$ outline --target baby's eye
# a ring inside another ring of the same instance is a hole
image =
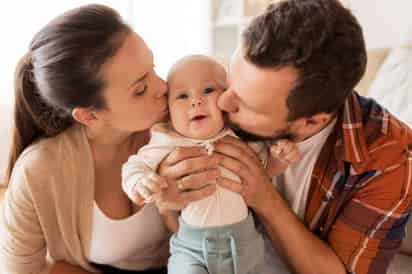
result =
[[[209,87],[204,90],[204,94],[209,94],[214,92],[215,90],[215,88],[213,87]]]
[[[185,93],[182,93],[178,95],[177,94],[176,99],[181,100],[187,99],[188,97],[189,96]]]

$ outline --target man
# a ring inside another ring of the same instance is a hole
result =
[[[257,158],[245,144],[233,138],[229,138],[216,145],[217,157],[205,159],[195,150],[180,150],[167,157],[159,172],[172,180],[188,174],[184,183],[186,187],[208,177],[201,170],[219,164],[231,170],[242,178],[242,185],[223,178],[218,178],[218,184],[242,194],[248,204],[255,212],[264,226],[267,237],[267,255],[274,258],[273,250],[280,250],[282,258],[294,273],[337,273],[378,274],[385,273],[405,234],[405,227],[410,211],[412,188],[412,131],[375,102],[358,95],[353,89],[364,73],[366,64],[366,51],[361,28],[353,15],[336,0],[290,0],[271,5],[264,13],[253,20],[243,33],[241,44],[234,54],[230,66],[230,88],[219,98],[219,106],[228,113],[228,118],[243,140],[263,140],[273,142],[280,138],[288,138],[297,143],[302,159],[288,168],[285,173],[272,181],[266,176]],[[265,273],[276,273],[274,262],[268,259]],[[183,197],[182,206],[200,193],[194,192]]]

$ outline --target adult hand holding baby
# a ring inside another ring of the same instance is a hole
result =
[[[180,210],[186,207],[188,203],[202,199],[212,194],[216,189],[215,184],[204,184],[217,178],[220,174],[217,168],[218,160],[216,156],[208,156],[205,149],[197,147],[179,147],[168,155],[161,163],[158,170],[158,174],[164,178],[169,186],[156,196],[155,201],[160,211],[171,210]]]
[[[248,205],[258,213],[268,209],[269,211],[271,209],[266,206],[266,202],[277,195],[279,196],[272,183],[267,173],[255,152],[246,144],[237,138],[228,136],[221,139],[215,146],[215,150],[219,156],[219,164],[236,174],[241,178],[241,184],[228,178],[220,177],[217,179],[218,184],[232,191],[240,193],[243,197]]]

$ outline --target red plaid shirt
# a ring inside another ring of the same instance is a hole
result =
[[[312,232],[328,243],[340,258],[346,267],[348,273],[365,274],[381,274],[386,273],[389,264],[400,245],[405,235],[405,226],[410,213],[412,189],[412,130],[394,117],[374,101],[360,96],[353,91],[338,115],[338,121],[333,132],[329,137],[321,152],[316,164],[312,175],[307,207],[305,217],[305,222]]]

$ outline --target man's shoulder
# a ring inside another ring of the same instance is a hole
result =
[[[362,113],[362,123],[364,130],[367,144],[373,144],[383,138],[387,139],[389,141],[396,141],[400,145],[407,146],[412,143],[412,131],[410,127],[396,117],[385,108],[373,99],[361,96],[359,96],[359,100]]]
[[[371,157],[375,161],[377,160],[388,163],[397,161],[400,156],[405,153],[408,149],[412,149],[412,131],[410,127],[398,119],[381,105],[374,100],[366,97],[359,96],[359,100],[362,113],[362,126],[364,130],[364,136],[368,151]]]

